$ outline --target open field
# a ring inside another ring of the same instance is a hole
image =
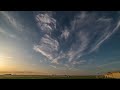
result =
[[[0,75],[0,79],[104,79],[104,77],[102,76],[72,76],[58,75],[54,76],[50,75]]]

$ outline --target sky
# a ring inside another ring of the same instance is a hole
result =
[[[59,74],[80,75],[90,75],[109,72],[114,71],[120,71],[120,11],[0,11],[0,72],[9,71],[38,72],[41,74]]]

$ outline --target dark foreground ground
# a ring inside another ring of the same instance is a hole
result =
[[[72,76],[58,75],[54,76],[52,75],[0,75],[0,79],[104,79],[104,77],[102,76]]]

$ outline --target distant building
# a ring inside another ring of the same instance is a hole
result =
[[[120,72],[109,72],[103,76],[105,76],[105,78],[115,78],[120,79]]]

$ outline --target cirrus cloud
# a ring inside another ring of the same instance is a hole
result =
[[[95,51],[111,36],[117,31],[119,30],[120,24],[120,20],[117,21],[117,23],[113,23],[114,21],[112,18],[100,16],[99,13],[101,12],[78,12],[72,19],[69,23],[70,23],[70,26],[65,26],[60,23],[51,13],[50,17],[49,14],[44,12],[44,14],[39,13],[35,18],[36,18],[37,24],[40,23],[42,24],[38,25],[38,27],[43,31],[44,29],[44,32],[39,42],[38,42],[36,46],[35,44],[33,49],[38,52],[45,56],[50,60],[51,60],[51,63],[60,64],[64,61],[65,64],[65,62],[70,65],[72,64],[76,65],[77,64],[81,64],[86,62],[88,61],[81,61],[81,57],[82,57]],[[46,25],[46,23],[49,23],[53,24],[53,26],[49,25]],[[57,34],[59,35],[56,37],[52,35]],[[57,25],[62,27],[63,28],[58,28]],[[59,31],[61,32],[63,33],[59,33]],[[57,16],[57,13],[56,14]],[[48,33],[49,32],[51,33]]]

